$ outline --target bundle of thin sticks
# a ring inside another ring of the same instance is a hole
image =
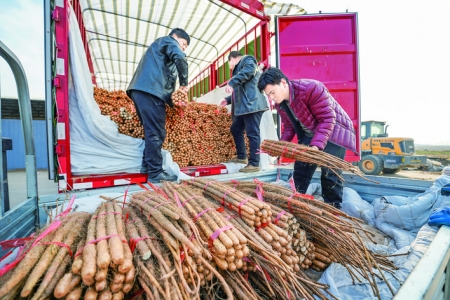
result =
[[[202,277],[199,273],[199,269],[208,269],[214,276],[220,283],[227,298],[232,299],[232,292],[228,285],[220,274],[210,262],[212,258],[207,248],[208,244],[201,237],[199,230],[183,209],[178,206],[176,201],[172,200],[163,191],[156,187],[156,191],[146,191],[132,194],[130,204],[136,214],[134,216],[147,221],[149,225],[148,229],[153,228],[158,237],[163,241],[171,256],[179,282],[179,286],[175,295],[159,290],[165,298],[171,297],[173,299],[198,298],[201,285]],[[149,288],[152,283],[144,280],[153,277],[150,272],[145,279],[144,277],[140,284],[147,287],[143,289]],[[207,275],[210,273],[200,272]]]
[[[317,150],[305,145],[282,141],[269,140],[265,139],[262,143],[260,147],[263,152],[275,157],[283,157],[297,160],[308,163],[315,164],[319,166],[328,168],[336,174],[339,178],[343,180],[342,176],[337,173],[336,170],[341,170],[348,171],[364,179],[374,182],[364,176],[364,173],[357,167],[346,161],[336,157],[323,151]]]
[[[389,260],[383,257],[374,256],[365,246],[356,230],[357,229],[370,235],[370,233],[363,229],[361,225],[362,221],[347,215],[341,211],[328,204],[315,200],[307,195],[303,195],[275,184],[250,181],[241,181],[238,186],[235,183],[236,189],[251,195],[257,187],[263,189],[263,200],[284,209],[288,211],[295,216],[300,224],[301,228],[311,235],[311,239],[335,258],[335,260],[345,266],[353,278],[355,282],[360,280],[356,273],[367,280],[372,287],[375,296],[379,296],[376,279],[383,278],[393,294],[393,291],[389,284],[386,280],[383,271],[391,271],[396,268]],[[374,272],[374,267],[378,272]]]
[[[80,276],[74,278],[71,285],[66,284],[64,285],[59,284],[63,279],[66,270],[70,265],[72,261],[72,253],[75,253],[77,245],[83,238],[82,233],[91,216],[89,213],[80,212],[67,215],[60,220],[60,225],[56,227],[58,220],[57,220],[39,233],[31,240],[28,243],[23,251],[19,256],[20,262],[11,270],[0,278],[0,299],[16,299],[20,298],[37,299],[45,299],[51,297],[55,290],[66,295],[82,293],[77,286],[81,281]],[[55,230],[48,230],[53,227]]]

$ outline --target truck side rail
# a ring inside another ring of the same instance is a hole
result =
[[[36,163],[35,146],[33,134],[32,117],[31,104],[27,80],[24,70],[19,60],[16,56],[4,43],[0,41],[0,56],[3,57],[10,67],[13,73],[16,83],[18,94],[19,109],[22,125],[25,143],[26,175],[27,198],[34,202],[35,208],[34,210],[35,214],[35,226],[39,226],[39,209],[37,209],[38,203],[38,193],[37,176]],[[0,218],[5,215],[3,199],[0,202]],[[13,221],[18,224],[17,220]]]
[[[410,300],[429,299],[449,299],[450,295],[450,226],[442,226],[436,235],[425,253],[408,277],[393,299],[396,300],[406,299]]]
[[[221,54],[205,69],[189,82],[190,89],[189,94],[190,98],[194,97],[198,97],[211,91],[217,87],[225,84],[231,77],[231,72],[228,64],[227,55],[232,51],[242,51],[240,53],[252,55],[257,59],[258,63],[261,63],[267,66],[269,64],[270,48],[270,42],[269,25],[268,21],[262,21],[246,32],[247,33],[238,40],[229,47]]]

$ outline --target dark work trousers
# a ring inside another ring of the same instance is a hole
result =
[[[254,166],[259,166],[260,156],[257,152],[260,147],[261,142],[260,139],[260,124],[263,111],[259,111],[261,112],[257,112],[233,117],[233,121],[230,130],[233,136],[236,147],[236,151],[238,159],[243,159],[247,158],[246,151],[244,132],[244,130],[249,140],[250,151],[248,159],[248,164]]]
[[[322,167],[321,170],[321,176],[322,196],[326,203],[342,203],[343,189],[344,185],[342,180],[330,169]],[[317,166],[316,164],[312,164],[299,161],[296,161],[294,165],[294,170],[293,177],[297,192],[305,194],[310,183]],[[344,159],[346,150],[344,148],[332,143],[328,143],[323,151],[336,157]],[[304,137],[299,144],[309,145],[312,137]],[[342,170],[334,170],[342,177]]]
[[[154,177],[163,171],[162,166],[163,160],[161,151],[166,135],[165,125],[166,121],[166,105],[163,100],[151,94],[136,90],[131,90],[131,97],[135,105],[138,116],[144,128],[145,142],[145,146],[143,156],[142,166],[148,167],[148,177]]]

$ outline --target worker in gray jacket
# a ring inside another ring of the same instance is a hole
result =
[[[260,170],[259,163],[261,156],[257,153],[261,143],[260,136],[260,125],[262,114],[268,109],[268,105],[264,95],[258,90],[257,85],[260,75],[256,60],[253,56],[247,55],[243,55],[238,51],[231,51],[228,57],[228,61],[232,72],[232,76],[224,90],[231,95],[222,100],[220,105],[225,106],[231,103],[232,117],[232,124],[230,130],[233,136],[236,147],[237,158],[232,159],[228,162],[248,164],[243,168],[239,172],[256,172]],[[244,131],[249,141],[250,151],[247,159],[247,154],[244,136]]]
[[[170,32],[169,36],[162,37],[155,40],[147,49],[139,63],[127,90],[127,94],[134,102],[138,116],[144,128],[145,140],[145,145],[142,163],[141,173],[148,174],[148,182],[158,183],[162,180],[169,181],[175,181],[178,177],[170,175],[163,170],[162,166],[163,160],[161,151],[166,135],[165,125],[166,121],[166,104],[173,105],[170,95],[174,92],[176,81],[178,76],[181,90],[188,92],[188,65],[185,56],[185,51],[190,42],[190,37],[183,29],[175,28]]]

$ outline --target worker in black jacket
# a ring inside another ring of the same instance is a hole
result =
[[[243,55],[238,51],[231,51],[228,57],[229,66],[232,70],[232,76],[224,90],[231,95],[222,100],[220,105],[225,106],[231,103],[232,117],[232,124],[230,130],[233,136],[236,147],[237,158],[232,159],[228,162],[248,164],[243,168],[239,172],[259,172],[260,155],[257,153],[261,143],[260,136],[260,125],[262,114],[268,109],[268,105],[264,95],[258,90],[257,85],[260,75],[255,57],[248,55]],[[249,141],[249,154],[247,159],[247,154],[244,136],[244,131]]]
[[[185,56],[185,51],[190,42],[190,37],[183,29],[175,28],[167,36],[156,39],[147,49],[140,61],[127,90],[127,94],[134,102],[138,116],[143,126],[145,135],[145,145],[142,162],[141,173],[148,173],[148,182],[158,183],[162,180],[169,181],[173,181],[178,180],[176,176],[170,175],[163,170],[162,166],[163,160],[161,151],[166,135],[165,125],[166,121],[166,104],[173,105],[170,95],[174,92],[176,81],[178,76],[181,90],[188,92],[188,65]]]

